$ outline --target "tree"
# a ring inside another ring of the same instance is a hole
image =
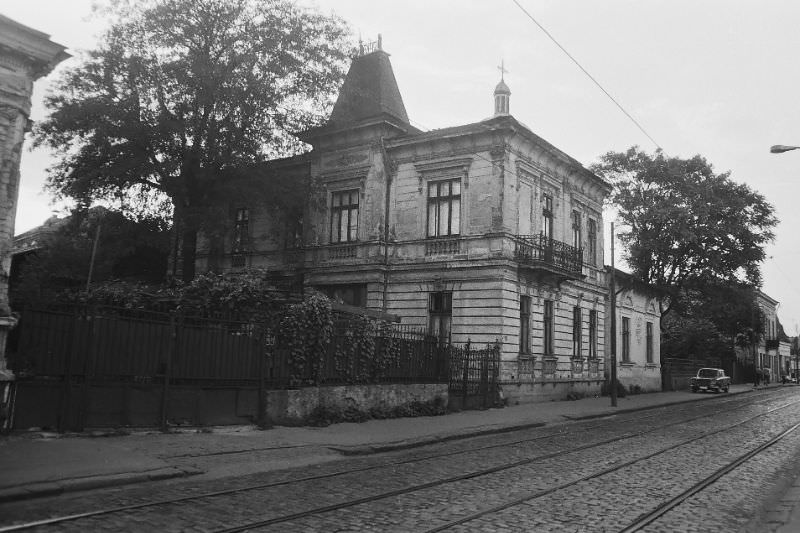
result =
[[[666,297],[662,300],[662,316],[673,306],[678,306],[688,290],[696,291],[704,287],[759,286],[761,281],[760,264],[765,257],[765,245],[773,239],[773,229],[777,222],[773,208],[762,195],[730,179],[730,172],[717,174],[705,158],[698,155],[688,159],[666,156],[659,150],[650,155],[634,146],[624,153],[607,152],[592,168],[594,172],[610,181],[614,187],[611,197],[627,230],[619,234],[626,251],[626,259],[636,278],[654,287]]]
[[[115,1],[110,12],[114,20],[98,48],[90,52],[79,67],[65,73],[46,102],[52,114],[36,127],[36,143],[56,149],[61,159],[49,172],[48,187],[58,195],[75,199],[81,205],[128,195],[158,193],[167,196],[172,204],[175,240],[174,272],[183,271],[184,280],[193,278],[196,232],[215,217],[204,216],[205,208],[216,203],[230,188],[224,185],[269,157],[296,153],[302,145],[290,134],[319,124],[344,76],[348,49],[348,29],[341,19],[303,9],[286,0],[145,0],[138,2]],[[264,183],[264,199],[280,203],[280,195],[269,193],[270,183]]]
[[[152,218],[133,220],[116,211],[111,211],[101,207],[96,207],[89,210],[76,210],[51,234],[43,238],[40,249],[29,257],[17,268],[19,272],[11,287],[12,305],[17,309],[30,305],[54,301],[62,291],[85,289],[91,268],[92,273],[91,280],[96,283],[113,279],[155,283],[163,282],[169,250],[168,231],[160,220]]]

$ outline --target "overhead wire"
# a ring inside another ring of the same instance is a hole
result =
[[[567,51],[565,47],[561,45],[549,31],[539,22],[522,6],[518,0],[512,0],[523,13],[537,26],[541,29],[541,30],[574,64],[590,79],[636,126],[660,151],[662,147],[627,110],[601,85],[597,79],[588,72],[574,56]]]

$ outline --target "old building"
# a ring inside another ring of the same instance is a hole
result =
[[[747,380],[752,379],[753,371],[759,371],[769,379],[775,380],[780,379],[782,365],[779,354],[779,346],[777,309],[779,302],[763,292],[757,291],[755,300],[763,330],[760,334],[757,343],[745,345],[736,345],[734,349],[738,365],[742,370],[743,379]]]
[[[660,349],[660,307],[654,293],[645,284],[638,282],[629,274],[615,269],[616,301],[616,337],[617,373],[618,381],[629,390],[636,389],[647,392],[660,391],[662,387]],[[612,357],[611,342],[611,319],[606,322],[606,353],[608,358]],[[607,316],[611,316],[611,302],[609,298],[606,312]],[[608,277],[612,271],[608,266]]]
[[[49,36],[0,15],[0,407],[4,408],[11,388],[6,385],[13,376],[6,368],[5,348],[8,331],[17,322],[11,315],[8,298],[8,282],[20,176],[19,167],[24,137],[29,128],[32,90],[34,81],[46,75],[59,63],[68,57],[63,46],[49,40]]]
[[[270,162],[262,171],[262,180],[287,175],[304,193],[305,203],[296,214],[246,200],[226,206],[231,220],[222,238],[205,237],[199,241],[197,270],[263,267],[276,277],[320,289],[345,303],[388,312],[447,341],[477,345],[500,343],[502,356],[501,375],[503,394],[514,402],[598,392],[603,378],[606,289],[603,262],[602,203],[611,186],[510,115],[510,90],[502,78],[494,91],[494,116],[474,123],[425,132],[411,126],[388,56],[377,42],[355,57],[327,124],[301,136],[313,149],[304,155]]]

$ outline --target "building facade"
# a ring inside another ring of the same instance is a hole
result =
[[[347,304],[383,311],[401,317],[402,323],[423,328],[447,342],[500,345],[502,394],[516,402],[598,392],[603,379],[607,291],[603,266],[603,201],[610,192],[610,185],[510,115],[510,90],[502,78],[494,92],[494,116],[476,123],[425,132],[411,126],[387,54],[377,46],[354,58],[328,123],[301,136],[313,149],[297,157],[270,162],[261,172],[263,179],[285,175],[305,191],[306,200],[298,213],[250,203],[228,204],[229,226],[216,240],[208,235],[198,241],[197,271],[265,268],[271,276],[318,289]]]
[[[616,303],[616,360],[618,381],[629,390],[639,390],[643,392],[653,392],[662,390],[660,343],[660,306],[655,296],[644,284],[636,282],[630,274],[615,269]],[[609,359],[606,367],[607,373],[613,353],[611,345],[611,319],[606,322],[607,329],[605,337],[607,342],[606,353]],[[609,297],[606,312],[607,316],[611,317],[611,301]],[[610,276],[612,272],[610,266],[607,271],[610,291]]]
[[[757,343],[746,346],[736,346],[734,350],[739,364],[743,367],[762,374],[768,380],[780,380],[783,366],[779,352],[780,344],[778,326],[777,309],[779,302],[759,290],[756,295],[756,304],[760,315],[763,331],[760,335]],[[746,374],[751,374],[750,370]]]
[[[19,166],[25,134],[30,128],[31,97],[34,81],[46,75],[59,63],[68,57],[64,47],[49,40],[49,36],[0,15],[0,409],[0,428],[3,423],[5,408],[9,400],[13,374],[6,368],[5,349],[8,332],[16,323],[9,306],[8,285],[20,176]]]

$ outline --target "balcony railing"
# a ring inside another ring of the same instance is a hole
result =
[[[517,235],[515,241],[515,259],[520,262],[532,266],[543,266],[552,267],[580,277],[582,271],[582,249],[574,247],[547,237],[543,235]]]
[[[427,240],[425,243],[425,256],[437,255],[458,254],[460,251],[460,240],[457,236],[456,238],[434,239]]]

